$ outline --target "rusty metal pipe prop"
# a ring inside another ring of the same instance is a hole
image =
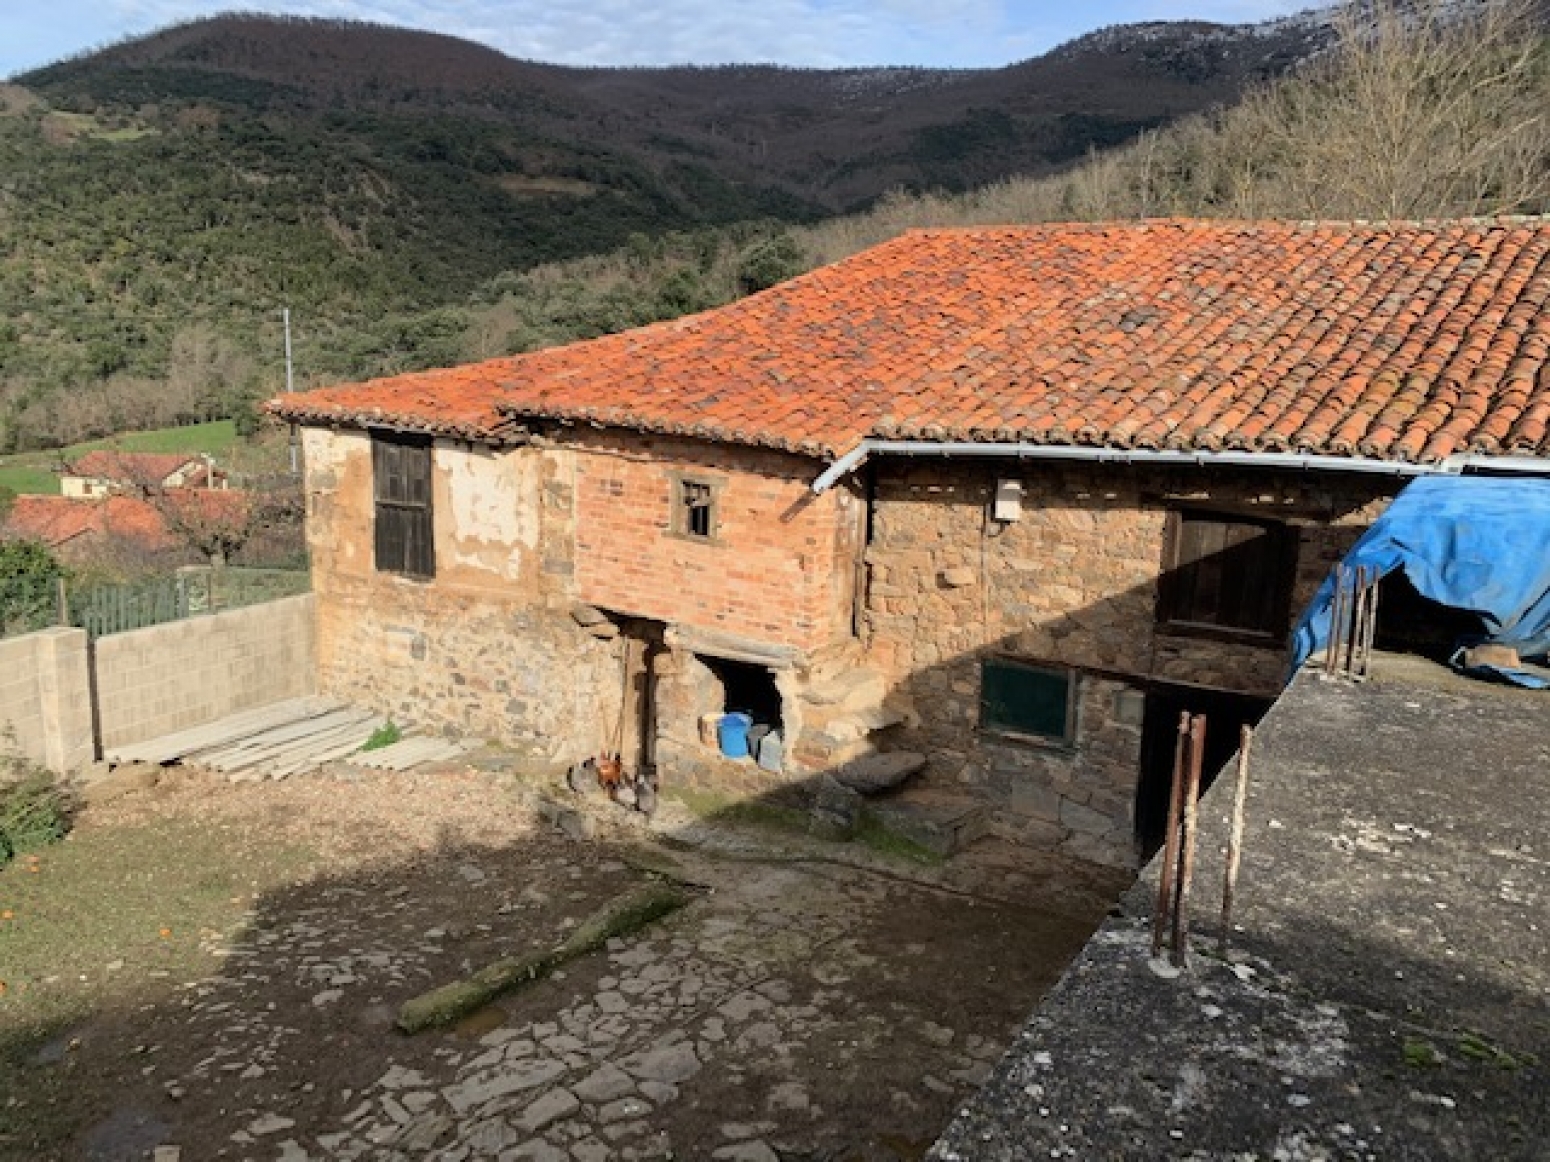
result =
[[[1334,672],[1334,655],[1338,632],[1338,612],[1340,588],[1339,577],[1339,566],[1335,571],[1335,585],[1331,596],[1328,613],[1329,621],[1324,656],[1324,668],[1326,677],[1332,677]]]
[[[1198,802],[1206,729],[1205,715],[1196,715],[1191,719],[1188,773],[1184,796],[1179,863],[1180,870],[1174,905],[1173,946],[1172,963],[1183,969],[1188,963],[1187,949],[1189,932],[1189,902],[1197,836]]]
[[[1353,641],[1352,654],[1352,676],[1357,679],[1365,675],[1365,633],[1371,596],[1370,581],[1368,569],[1362,568],[1358,581],[1358,599],[1352,634]]]
[[[1354,678],[1358,672],[1360,661],[1361,629],[1364,622],[1367,585],[1367,566],[1358,566],[1355,572],[1350,617],[1351,622],[1347,642],[1347,654],[1345,668],[1347,675]]]
[[[1189,725],[1189,713],[1181,713],[1175,748],[1163,858],[1160,870],[1157,900],[1154,913],[1151,951],[1153,958],[1161,954],[1165,934],[1171,922],[1173,903],[1173,890],[1178,854],[1178,829],[1182,811],[1182,800],[1185,778],[1185,762]]]
[[[1370,674],[1372,655],[1375,643],[1378,608],[1380,575],[1374,566],[1371,578],[1366,622],[1364,626],[1363,665],[1363,676]]]
[[[1339,564],[1335,572],[1335,587],[1330,609],[1330,625],[1326,647],[1326,671],[1332,677],[1337,671],[1338,660],[1341,650],[1344,621],[1345,567]]]
[[[1348,677],[1353,677],[1357,644],[1357,629],[1361,619],[1362,586],[1365,574],[1365,567],[1358,566],[1351,575],[1351,589],[1347,605],[1347,614],[1348,624],[1344,636],[1341,663],[1341,670]]]
[[[1237,758],[1236,781],[1224,876],[1219,950],[1224,961],[1227,956],[1236,884],[1239,871],[1249,772],[1249,759],[1253,735],[1252,727],[1245,724],[1240,727],[1240,745]]]

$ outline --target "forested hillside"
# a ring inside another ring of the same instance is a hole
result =
[[[1177,25],[1108,30],[1029,64],[982,74],[931,74],[922,70],[560,70],[511,60],[449,39],[362,26],[248,20],[191,25],[0,86],[0,449],[55,445],[129,428],[234,416],[282,386],[280,306],[293,310],[300,387],[526,350],[706,309],[915,226],[1176,215],[1237,217],[1423,217],[1550,210],[1550,66],[1534,7],[1494,3],[1429,16],[1383,9],[1346,22],[1337,42],[1290,75],[1268,81],[1264,45],[1253,69],[1233,30]],[[1029,77],[1083,76],[1101,124],[1092,129],[1082,162],[1060,166],[1079,136],[1009,177],[978,168],[1000,144],[1015,153],[997,125],[1039,105]],[[1137,133],[1103,79],[1149,71],[1219,94],[1252,82],[1241,100]],[[911,142],[914,180],[848,216],[830,216],[823,142],[845,139],[849,159],[893,157],[870,171],[879,181],[898,158],[887,142]],[[1297,21],[1257,36],[1287,52],[1328,43],[1329,22]],[[741,158],[741,143],[761,117],[790,131],[763,139],[784,160],[761,167]],[[971,190],[926,180],[931,164],[989,177]],[[1090,66],[1124,57],[1124,67],[1095,75]],[[933,101],[940,133],[918,119]],[[804,140],[793,126],[822,124]]]
[[[1207,25],[1148,25],[1087,38],[1037,60],[997,70],[856,69],[831,72],[770,68],[579,70],[521,62],[454,38],[360,24],[241,16],[195,22],[16,78],[0,90],[0,450],[55,445],[125,429],[239,415],[281,384],[280,308],[292,308],[300,383],[384,373],[626,326],[702,307],[791,274],[803,260],[783,229],[870,204],[888,189],[961,191],[1012,174],[1050,172],[1183,114],[1232,98],[1247,84],[1285,69],[1325,38],[1317,20],[1243,30]],[[553,263],[600,253],[618,256],[557,275]]]

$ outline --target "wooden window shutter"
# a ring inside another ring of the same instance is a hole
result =
[[[377,570],[430,579],[435,575],[433,514],[431,484],[432,447],[430,438],[393,433],[372,433],[375,510],[374,550]]]
[[[1297,534],[1279,522],[1215,513],[1181,511],[1171,514],[1166,561],[1159,592],[1159,620],[1179,626],[1201,626],[1269,636],[1284,633]]]

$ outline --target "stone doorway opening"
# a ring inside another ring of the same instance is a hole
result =
[[[1207,727],[1202,773],[1202,793],[1237,751],[1241,725],[1256,726],[1272,704],[1272,699],[1209,688],[1159,682],[1146,693],[1140,764],[1134,811],[1135,833],[1143,862],[1157,851],[1165,834],[1172,787],[1172,770],[1180,717],[1183,712],[1206,715]]]
[[[756,756],[759,740],[771,733],[783,734],[785,719],[782,696],[778,688],[775,672],[768,667],[755,663],[696,653],[694,657],[696,673],[701,685],[701,695],[698,701],[701,708],[702,738],[707,744],[714,745],[714,736],[708,734],[710,722],[728,714],[739,713],[747,715],[750,721],[748,733],[751,754]]]

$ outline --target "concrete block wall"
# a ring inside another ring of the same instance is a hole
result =
[[[86,632],[71,628],[54,628],[0,642],[0,748],[59,772],[76,771],[93,760],[93,748]]]
[[[150,739],[202,724],[245,709],[316,692],[314,596],[308,594],[204,617],[193,618],[100,638],[95,647],[102,747],[109,748]]]

